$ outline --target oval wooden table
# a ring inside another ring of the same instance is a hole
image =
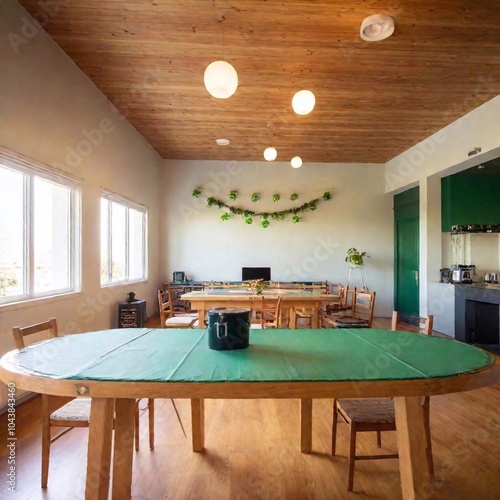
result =
[[[203,400],[207,398],[235,399],[244,398],[301,398],[301,449],[306,452],[311,450],[312,398],[394,397],[403,499],[424,498],[428,480],[426,463],[423,415],[418,396],[442,394],[479,388],[500,382],[500,364],[498,358],[472,346],[447,339],[418,334],[371,329],[361,330],[251,330],[249,349],[227,351],[209,350],[206,330],[140,329],[131,328],[71,335],[39,343],[22,350],[14,350],[3,356],[0,362],[0,379],[6,383],[14,382],[18,388],[58,397],[90,396],[92,401],[87,464],[86,499],[107,499],[112,469],[112,497],[121,500],[131,497],[134,404],[135,398],[186,398],[192,400],[193,448],[200,451],[204,445]],[[120,457],[111,464],[112,432],[115,411],[114,457]]]

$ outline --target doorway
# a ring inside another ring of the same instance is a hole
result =
[[[395,286],[394,309],[398,311],[402,321],[409,322],[411,316],[419,316],[419,195],[419,188],[417,187],[394,196],[395,234],[395,260],[394,264],[395,276]]]

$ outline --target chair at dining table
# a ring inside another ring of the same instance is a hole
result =
[[[175,307],[174,290],[172,287],[168,286],[166,291],[158,290],[158,302],[160,318],[160,324],[162,328],[195,328],[199,325],[198,316],[196,313],[191,313],[183,307]]]
[[[48,483],[49,465],[51,444],[74,428],[89,427],[91,404],[91,399],[87,397],[75,398],[52,396],[42,393],[42,411],[41,415],[42,423],[42,449],[41,472],[41,487],[46,489]],[[42,333],[48,332],[50,338],[55,338],[59,336],[58,327],[56,318],[50,318],[50,320],[23,327],[15,326],[12,331],[17,350],[26,348],[25,338]],[[150,449],[154,450],[154,399],[148,399],[149,437]],[[140,411],[139,404],[142,398],[136,400],[134,420],[134,439],[136,452],[139,448],[139,417]],[[50,429],[54,427],[65,429],[52,437]],[[41,339],[40,334],[37,339]]]
[[[399,458],[399,453],[368,455],[356,455],[356,438],[358,432],[364,432],[375,431],[377,435],[377,447],[381,449],[381,431],[396,431],[396,422],[393,398],[364,398],[362,399],[334,399],[333,406],[332,439],[332,456],[336,455],[336,444],[338,417],[348,424],[350,429],[348,464],[348,483],[347,490],[352,492],[354,481],[354,469],[356,460],[367,460]],[[428,472],[432,478],[434,471],[430,425],[430,396],[421,397],[426,443],[426,455]],[[418,322],[425,334],[432,335],[433,321],[434,316],[430,315],[426,318],[418,318]],[[398,323],[398,312],[394,310],[391,325],[391,329],[396,332]]]
[[[330,318],[325,318],[323,321],[325,327],[336,328],[372,328],[375,303],[376,296],[376,292],[365,292],[355,288],[353,294],[352,301],[351,312]]]

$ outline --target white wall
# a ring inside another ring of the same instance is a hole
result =
[[[159,183],[162,161],[160,157],[43,30],[30,25],[30,17],[14,0],[4,0],[0,6],[0,58],[2,69],[0,78],[0,146],[77,177],[83,181],[82,200],[83,227],[82,232],[83,266],[82,279],[82,293],[0,307],[0,354],[12,348],[11,326],[29,324],[53,316],[57,317],[61,332],[97,330],[117,326],[117,302],[125,300],[127,291],[134,289],[138,298],[146,298],[149,315],[157,311],[156,294],[159,272]],[[149,253],[149,281],[140,284],[102,289],[100,285],[100,188],[105,188],[148,207]],[[0,404],[5,398],[5,392],[0,392]]]
[[[500,156],[500,96],[497,96],[401,154],[388,162],[385,169],[386,193],[400,192],[416,185],[419,180],[435,175],[442,177],[455,173]],[[469,152],[477,147],[481,148],[481,152],[477,155],[468,157]]]
[[[300,169],[292,169],[288,163],[182,161],[166,160],[163,187],[163,211],[166,215],[162,229],[162,267],[165,279],[171,279],[173,271],[184,271],[194,280],[240,280],[242,266],[271,266],[273,281],[325,280],[346,283],[348,274],[348,266],[344,259],[348,248],[355,247],[361,251],[367,251],[371,258],[367,259],[365,269],[367,284],[371,290],[377,291],[376,316],[389,316],[393,306],[393,222],[392,197],[384,194],[383,165],[367,164],[304,164]],[[298,205],[322,195],[327,190],[331,190],[332,198],[329,202],[320,201],[315,212],[304,212],[302,222],[295,224],[290,220],[272,221],[268,228],[260,227],[260,218],[251,225],[246,225],[241,216],[234,216],[226,223],[220,220],[223,209],[206,207],[206,198],[192,198],[191,191],[197,187],[207,187],[213,196],[228,201],[229,190],[237,190],[240,196],[232,205],[253,210],[283,210],[295,205],[288,198],[293,191],[299,194]],[[250,196],[255,192],[262,194],[262,201],[251,203]],[[272,203],[271,197],[276,191],[284,198],[278,203]],[[357,273],[351,284],[359,286],[361,282]]]
[[[442,240],[440,218],[441,213],[440,192],[440,178],[450,175],[500,156],[500,96],[497,96],[388,162],[385,167],[385,192],[393,194],[420,185],[420,219],[421,223],[420,240],[420,316],[427,315],[428,294],[428,283],[439,280],[439,270],[442,265],[442,257],[449,253],[449,247],[442,248]],[[469,153],[476,148],[481,148],[480,154],[469,156]],[[486,78],[478,87],[492,84]]]

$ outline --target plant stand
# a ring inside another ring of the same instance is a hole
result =
[[[360,270],[361,274],[362,284],[363,285],[362,289],[363,293],[368,291],[366,284],[363,266],[357,266],[351,265],[349,269],[348,279],[347,282],[347,286],[349,287],[352,275],[352,271],[355,270]]]

